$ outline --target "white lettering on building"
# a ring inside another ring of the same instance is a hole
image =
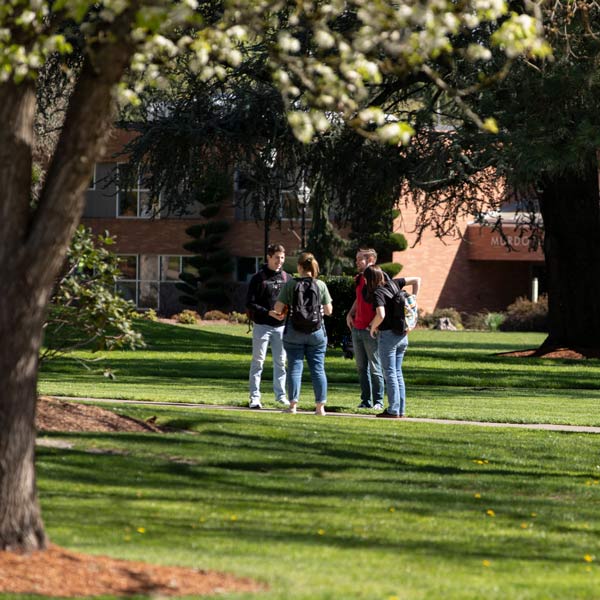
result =
[[[490,237],[490,242],[491,246],[495,247],[502,246],[509,246],[513,248],[522,247],[528,247],[530,242],[529,238],[523,238],[519,236],[506,236],[506,239],[502,239],[502,237],[498,235]]]

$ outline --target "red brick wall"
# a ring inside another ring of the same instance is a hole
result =
[[[502,310],[517,297],[530,295],[530,267],[531,263],[540,264],[538,255],[532,260],[506,260],[508,253],[504,247],[495,247],[494,260],[469,260],[469,244],[468,240],[447,238],[442,241],[430,233],[425,233],[420,243],[412,247],[417,235],[413,232],[415,221],[414,208],[402,206],[402,217],[396,221],[395,230],[404,233],[409,243],[407,251],[394,253],[394,261],[403,264],[402,276],[419,276],[423,279],[419,299],[419,306],[427,312],[440,308],[452,307],[464,312],[476,312],[482,310]],[[466,233],[468,221],[464,219],[460,224],[462,232]]]
[[[126,219],[120,218],[106,219],[94,218],[81,220],[84,225],[91,228],[96,233],[102,233],[107,230],[116,237],[114,252],[121,254],[157,254],[184,255],[190,253],[183,249],[183,244],[192,240],[184,231],[190,226],[202,222],[201,220],[185,219]],[[226,234],[223,245],[235,256],[263,256],[264,248],[264,226],[251,221],[233,221],[231,229]],[[283,222],[281,230],[276,225],[271,228],[269,239],[271,243],[282,243],[286,248],[288,255],[295,255],[300,249],[300,241],[292,232],[290,224]],[[295,230],[299,236],[298,224],[294,224]]]

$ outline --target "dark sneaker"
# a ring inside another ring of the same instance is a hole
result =
[[[401,419],[400,415],[396,415],[389,413],[386,411],[379,413],[375,416],[378,418]]]
[[[356,407],[359,409],[370,409],[374,408],[373,406],[366,404],[362,402]],[[382,406],[381,408],[383,408]]]

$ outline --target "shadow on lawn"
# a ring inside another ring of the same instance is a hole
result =
[[[543,452],[549,468],[537,469],[509,461],[513,451],[506,447],[506,437],[494,443],[492,435],[473,435],[468,439],[444,438],[432,457],[430,432],[425,428],[403,441],[402,435],[391,438],[389,430],[369,434],[364,443],[348,447],[348,430],[327,432],[327,439],[310,439],[311,426],[300,424],[277,425],[252,434],[224,429],[229,419],[214,418],[196,437],[129,434],[73,435],[68,437],[80,445],[131,452],[127,455],[91,454],[83,448],[69,451],[47,448],[38,449],[38,467],[42,497],[49,497],[49,489],[69,506],[68,523],[96,523],[111,530],[120,523],[150,523],[149,534],[161,537],[161,544],[168,545],[193,535],[262,543],[276,542],[366,550],[409,551],[428,555],[499,558],[561,560],[572,552],[573,540],[556,540],[551,543],[523,536],[518,525],[535,511],[541,517],[537,524],[546,530],[564,533],[563,510],[576,501],[573,483],[583,484],[589,473],[574,471],[570,462],[560,460],[561,446],[539,435],[528,450],[532,459]],[[197,506],[215,507],[200,532],[190,531],[190,518],[197,522]],[[578,506],[578,521],[596,522],[596,512],[592,505]],[[498,464],[474,465],[472,457],[483,452],[499,455]],[[51,499],[44,511],[47,519],[66,522],[59,503],[53,510]],[[494,533],[499,522],[515,525],[504,534],[504,545],[499,544]],[[443,526],[456,528],[450,540],[445,529],[438,533],[431,519],[448,519]],[[427,518],[431,533],[425,536],[415,524],[415,518]],[[306,518],[283,518],[287,511],[313,516],[308,526]],[[489,519],[484,511],[492,505],[499,519]],[[346,511],[349,520],[341,525],[336,510]],[[484,502],[474,499],[473,491],[484,492]],[[448,524],[466,519],[464,526]],[[228,519],[231,514],[237,515],[235,524]],[[406,514],[412,526],[402,521]]]

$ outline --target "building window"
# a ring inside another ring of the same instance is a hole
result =
[[[236,257],[236,279],[240,282],[248,282],[259,269],[262,261],[262,257]]]
[[[179,276],[183,271],[197,277],[198,273],[197,268],[189,264],[190,256],[172,256],[164,255],[160,257],[160,280],[163,282],[175,282],[179,281]]]
[[[127,300],[132,301],[137,307],[138,303],[138,255],[119,255],[119,266],[121,274],[117,283],[117,291]]]
[[[149,188],[145,185],[144,176],[140,173],[131,173],[131,169],[126,163],[119,163],[117,166],[117,193],[116,197],[117,207],[117,217],[126,218],[149,218],[157,215],[160,199],[152,197]]]

